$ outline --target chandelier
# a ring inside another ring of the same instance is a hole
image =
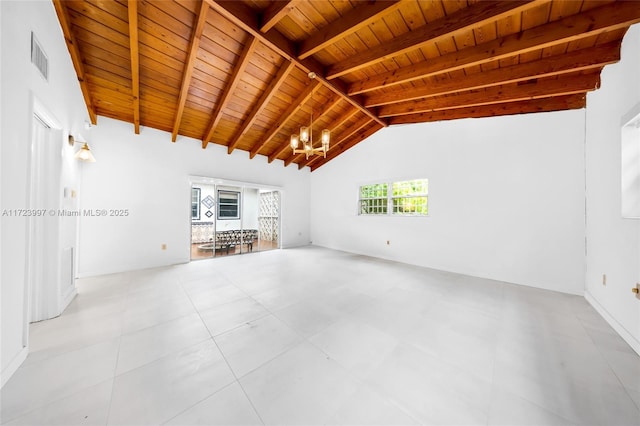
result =
[[[294,154],[304,153],[307,159],[312,155],[321,155],[326,158],[326,153],[329,148],[330,136],[330,132],[327,128],[321,131],[320,146],[314,148],[313,133],[313,112],[310,116],[310,122],[309,126],[301,126],[300,129],[299,134],[292,134],[290,138],[290,144]],[[314,79],[317,75],[311,71],[308,75],[310,79]],[[302,149],[298,149],[301,141],[302,143]]]

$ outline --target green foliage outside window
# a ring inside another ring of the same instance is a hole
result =
[[[394,215],[405,215],[424,216],[428,215],[428,179],[415,179],[417,180],[400,181],[389,184],[385,183],[366,185],[360,186],[359,203],[359,215],[386,215],[390,213]]]
[[[394,182],[392,192],[393,214],[410,215],[428,215],[428,180],[424,179],[418,180],[414,180],[398,182]]]
[[[360,209],[359,214],[366,215],[387,214],[388,204],[388,184],[375,184],[371,185],[360,186]]]

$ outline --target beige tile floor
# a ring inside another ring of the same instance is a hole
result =
[[[59,318],[31,325],[30,357],[1,391],[1,423],[18,425],[269,424],[390,424],[571,425],[640,425],[640,359],[582,298],[574,296],[415,267],[314,247],[307,247],[193,262],[189,264],[78,280],[79,295]]]

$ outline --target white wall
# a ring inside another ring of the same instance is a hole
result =
[[[100,117],[97,125],[91,131],[91,147],[97,161],[84,169],[81,192],[82,209],[128,209],[129,217],[82,217],[80,225],[80,275],[85,276],[187,262],[190,256],[190,192],[189,175],[205,176],[283,188],[283,248],[309,243],[309,169],[300,171],[295,167],[284,168],[280,160],[268,165],[266,156],[259,156],[250,161],[248,153],[236,150],[229,156],[225,147],[213,144],[202,150],[200,141],[182,137],[175,143],[171,143],[170,133],[143,127],[140,135],[135,135],[131,124]],[[167,251],[161,251],[161,244],[167,244]]]
[[[75,73],[51,2],[0,1],[0,20],[1,44],[0,53],[2,69],[0,84],[2,110],[0,127],[2,160],[1,175],[1,189],[2,209],[28,209],[28,191],[29,151],[31,136],[32,97],[36,97],[55,117],[64,130],[75,132],[80,129],[87,115]],[[5,382],[26,356],[27,349],[23,347],[24,306],[26,255],[26,232],[27,222],[25,218],[2,217],[1,292],[1,383]],[[30,62],[30,38],[33,30],[49,58],[50,75],[47,83]],[[61,177],[63,184],[71,187],[76,185],[76,164],[68,160],[71,150],[65,149],[62,155],[63,172]],[[66,220],[62,222],[61,244],[67,244],[74,239],[75,227]]]
[[[602,85],[600,89],[590,94],[587,99],[586,161],[587,173],[587,253],[586,296],[620,334],[640,353],[640,302],[631,294],[631,289],[640,279],[640,219],[622,219],[621,214],[621,118],[640,102],[640,25],[635,25],[628,31],[622,43],[621,62],[606,67],[602,73]],[[602,285],[602,274],[607,274],[607,286]]]
[[[384,129],[311,174],[311,233],[313,244],[444,270],[582,295],[584,275],[584,110],[571,111],[397,126]],[[429,178],[429,217],[366,217],[357,215],[358,186],[385,179]]]

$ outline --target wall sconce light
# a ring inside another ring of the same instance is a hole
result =
[[[84,162],[97,162],[91,151],[89,147],[87,142],[83,140],[79,135],[77,140],[71,135],[69,135],[69,145],[73,146],[75,142],[76,143],[83,143],[82,147],[75,153],[74,158]]]

